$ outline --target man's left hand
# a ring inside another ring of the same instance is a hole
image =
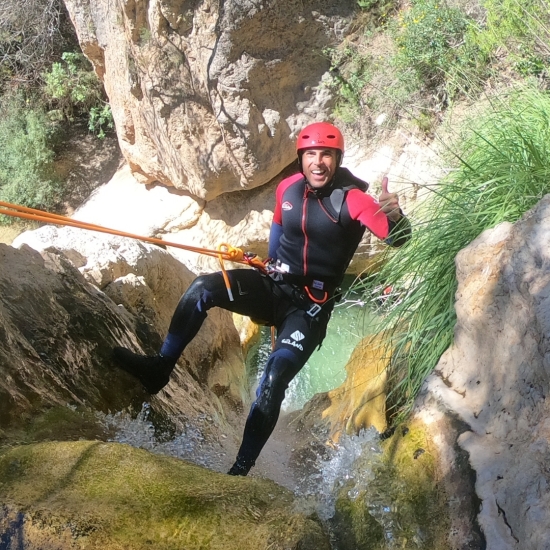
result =
[[[388,187],[388,179],[385,175],[382,181],[382,191],[378,199],[381,209],[387,216],[391,220],[395,222],[401,218],[401,213],[399,203],[399,199],[397,193],[393,193],[389,192]]]

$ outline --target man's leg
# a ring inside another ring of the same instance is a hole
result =
[[[302,310],[298,310],[288,315],[280,328],[275,348],[268,360],[256,394],[256,399],[252,406],[245,426],[243,438],[235,463],[229,471],[230,475],[247,475],[273,431],[277,422],[284,397],[289,384],[304,365],[318,344],[327,320],[326,315],[321,319],[312,319]]]
[[[139,355],[126,348],[118,347],[114,348],[114,356],[119,366],[139,379],[151,395],[157,393],[168,383],[170,375],[178,359],[185,348],[198,332],[204,321],[210,308],[218,307],[271,322],[273,317],[273,296],[271,290],[271,283],[256,270],[242,269],[227,271],[234,299],[230,300],[223,277],[220,273],[207,274],[196,278],[180,300],[172,318],[169,330],[159,354],[152,356]]]

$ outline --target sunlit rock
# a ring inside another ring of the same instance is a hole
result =
[[[386,370],[390,357],[390,353],[380,336],[370,336],[363,339],[355,349],[346,366],[347,375],[344,384],[328,392],[327,398],[331,405],[322,411],[322,418],[326,420],[331,430],[331,438],[337,442],[342,432],[353,434],[373,426],[380,432],[384,432],[386,425]]]
[[[331,98],[328,86],[324,85],[330,66],[328,56],[323,55],[323,49],[343,39],[357,4],[351,0],[332,4],[317,0],[272,2],[230,1],[219,4],[209,0],[195,1],[155,0],[146,4],[133,1],[118,4],[69,0],[66,4],[76,29],[81,47],[104,83],[113,113],[121,149],[135,175],[145,183],[158,182],[187,191],[197,197],[211,199],[222,193],[261,185],[281,172],[294,158],[293,139],[301,128],[311,121],[327,118],[330,113]]]
[[[0,502],[0,524],[2,547],[31,550],[87,548],[106,550],[124,548],[187,549],[204,548],[230,550],[252,549],[293,550],[329,550],[328,536],[324,533],[318,520],[293,511],[293,494],[270,481],[218,474],[180,460],[156,455],[124,445],[94,441],[76,442],[54,442],[15,447],[0,453]]]
[[[546,196],[539,204],[514,225],[505,223],[483,233],[456,257],[458,288],[456,296],[457,321],[454,344],[442,357],[434,372],[426,382],[418,414],[434,432],[434,436],[447,456],[447,471],[451,474],[456,465],[453,450],[457,443],[467,454],[476,479],[475,490],[481,502],[477,517],[489,549],[506,550],[510,549],[535,550],[547,547],[550,528],[550,494],[545,488],[550,480],[547,467],[550,456],[549,410],[546,398],[550,391],[549,363],[550,305],[550,196]],[[459,421],[443,431],[439,428],[445,419],[454,418]]]

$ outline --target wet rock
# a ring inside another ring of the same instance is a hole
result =
[[[76,442],[55,442],[15,447],[0,453],[0,502],[0,539],[3,548],[19,548],[24,543],[25,550],[42,550],[47,547],[62,550],[81,548],[108,550],[117,548],[196,549],[202,548],[236,550],[244,548],[282,550],[329,550],[328,538],[315,518],[292,512],[293,494],[270,481],[218,474],[173,458],[163,457],[124,445],[89,441]]]
[[[346,366],[347,377],[342,385],[328,392],[328,399],[331,405],[323,410],[321,415],[331,427],[332,438],[337,441],[341,432],[352,434],[373,426],[381,433],[386,429],[386,388],[387,378],[386,369],[390,358],[390,354],[381,336],[365,337],[354,350]]]

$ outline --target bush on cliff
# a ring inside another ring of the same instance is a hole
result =
[[[12,96],[4,96],[0,101],[0,200],[45,210],[58,202],[63,192],[63,184],[56,176],[54,170],[54,149],[56,129],[41,108],[33,107],[21,94]],[[4,222],[9,220],[2,216]]]

